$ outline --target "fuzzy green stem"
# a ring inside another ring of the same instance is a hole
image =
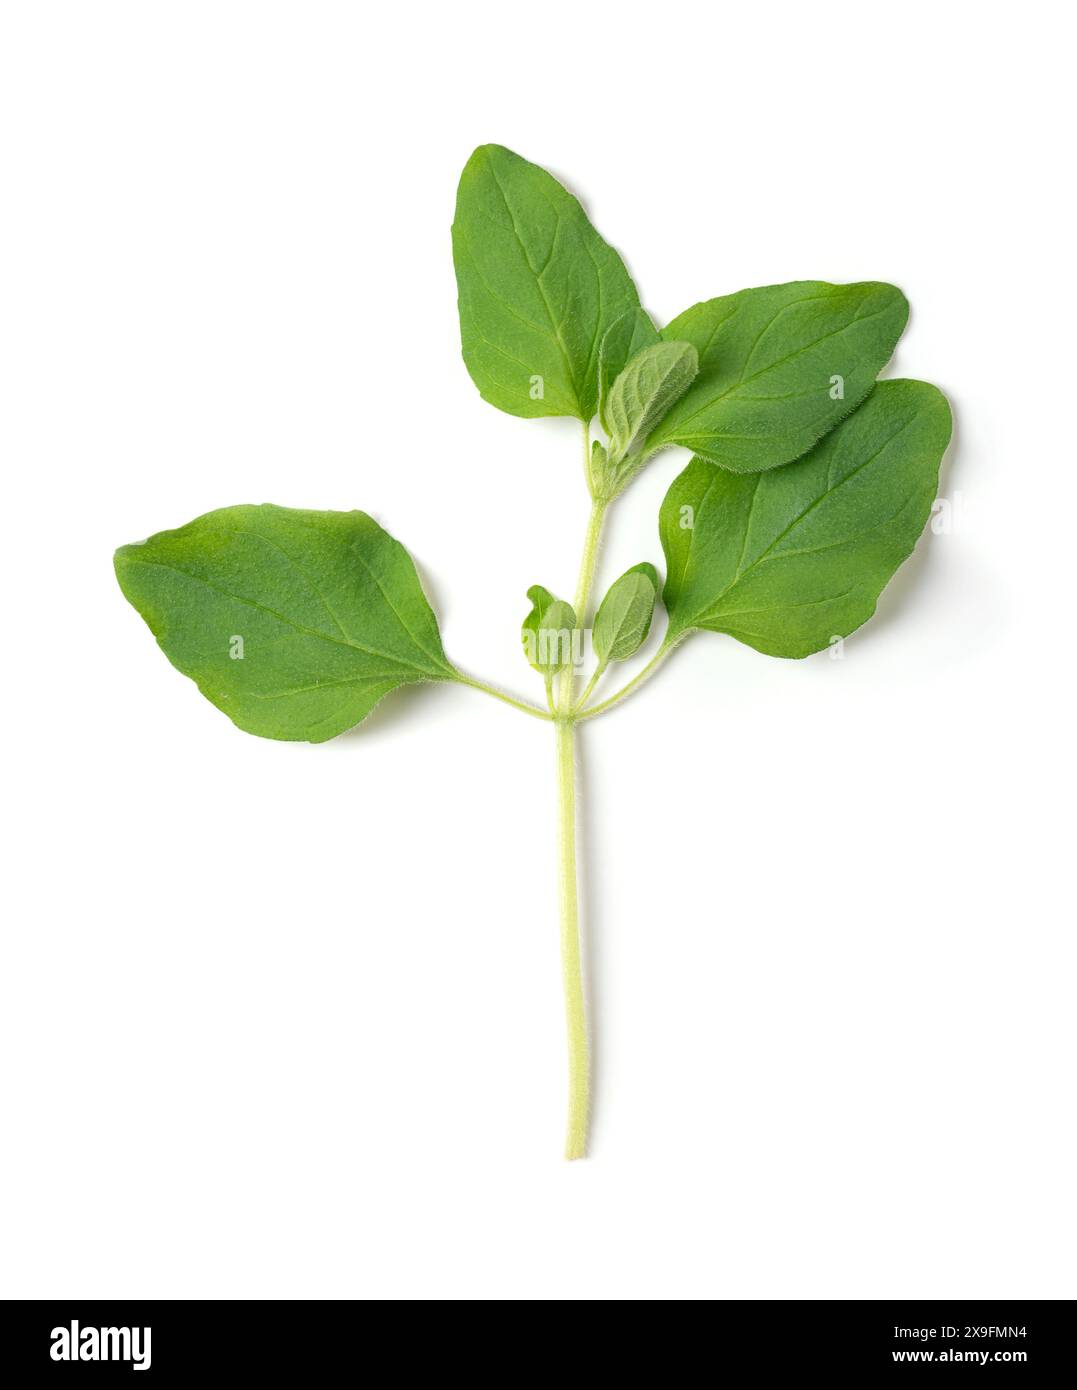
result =
[[[586,1156],[589,1104],[589,1062],[587,1024],[582,972],[578,900],[575,813],[575,725],[573,715],[575,696],[575,674],[571,665],[559,676],[556,706],[557,771],[558,779],[558,867],[560,935],[568,1052],[569,1099],[565,1157],[570,1160]],[[574,606],[579,627],[586,627],[601,534],[608,502],[594,498],[584,542]],[[585,430],[585,450],[589,450],[589,431]]]
[[[647,665],[631,680],[612,696],[589,709],[583,710],[577,705],[575,716],[577,721],[584,721],[603,713],[618,704],[654,675],[668,656],[683,639],[683,635],[671,640],[666,639]]]
[[[573,706],[573,714],[577,713],[584,708],[596,685],[607,668],[607,663],[600,662],[597,666],[579,698]]]
[[[570,720],[559,720],[556,726],[558,790],[558,872],[561,952],[567,1035],[569,1092],[565,1158],[571,1160],[584,1157],[586,1152],[589,1103],[589,1054],[579,931],[575,824],[575,725]]]
[[[591,472],[591,449],[590,424],[584,420],[582,428],[583,432],[583,464],[585,481],[589,491],[594,497],[594,487]]]
[[[582,629],[587,626],[588,608],[590,593],[594,577],[601,534],[608,502],[601,499],[594,499],[585,536],[584,546],[574,604],[574,609],[578,623]]]
[[[482,681],[463,674],[458,671],[456,677],[459,683],[482,692],[519,710],[534,717],[550,722],[553,716],[534,704],[517,699]]]

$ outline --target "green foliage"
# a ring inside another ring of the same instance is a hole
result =
[[[588,484],[593,497],[598,497],[606,491],[609,485],[609,460],[608,451],[602,443],[597,439],[592,442],[587,471]]]
[[[612,385],[630,361],[643,349],[661,343],[661,337],[647,313],[641,308],[636,308],[621,315],[606,331],[601,340],[599,356],[599,414],[602,425],[608,435],[613,435],[613,427],[607,413],[607,402]]]
[[[596,410],[599,347],[606,330],[623,314],[638,307],[638,294],[619,255],[595,231],[577,200],[547,172],[499,145],[484,145],[474,152],[461,175],[453,231],[463,355],[468,369],[483,398],[505,412],[524,417],[570,415],[589,422]]]
[[[517,699],[459,671],[445,656],[435,617],[407,551],[367,515],[247,506],[220,510],[116,552],[116,571],[123,592],[146,621],[169,660],[242,729],[268,738],[322,742],[360,722],[384,694],[409,683],[453,680],[556,725],[559,823],[558,881],[570,1075],[567,1157],[584,1155],[588,1109],[587,1035],[577,916],[575,830],[575,726],[617,705],[659,669],[666,655],[697,629],[726,634],[771,656],[805,657],[853,631],[871,615],[884,586],[911,551],[929,515],[951,426],[948,404],[937,389],[920,381],[876,381],[905,326],[908,307],[899,289],[878,282],[838,285],[809,281],[751,289],[696,304],[659,332],[643,308],[621,258],[595,231],[577,200],[551,175],[499,145],[476,149],[461,175],[453,233],[463,360],[484,399],[521,417],[574,416],[584,423],[584,472],[592,501],[574,606],[536,584],[521,628],[525,654],[545,685],[546,705]],[[654,656],[611,697],[589,704],[609,664],[632,659],[648,638],[660,590],[654,565],[638,564],[612,584],[593,619],[595,666],[581,694],[576,691],[577,638],[588,613],[603,523],[614,500],[654,453],[675,445],[694,453],[660,507],[660,535],[666,558],[666,633]],[[596,410],[606,439],[591,439]]]
[[[652,564],[644,563],[629,570],[612,585],[600,605],[595,618],[592,640],[596,657],[603,667],[611,661],[623,661],[634,655],[646,639],[650,628],[659,587],[657,572]]]
[[[852,632],[872,615],[881,590],[911,551],[927,519],[936,493],[939,463],[951,434],[950,411],[939,390],[923,382],[899,380],[880,383],[862,406],[799,462],[752,476],[732,474],[697,456],[673,483],[661,508],[660,529],[668,570],[664,599],[668,610],[670,640],[696,628],[725,633],[771,656],[803,657]]]
[[[691,387],[670,410],[647,444],[650,450],[676,443],[733,472],[753,472],[777,467],[802,455],[867,395],[876,377],[890,357],[907,321],[908,305],[899,289],[875,282],[844,285],[807,281],[746,290],[698,304],[678,316],[662,332],[663,339],[694,343],[699,355],[699,373]]]
[[[910,381],[875,382],[905,326],[909,306],[890,284],[804,281],[746,290],[698,303],[659,331],[643,308],[620,256],[596,233],[578,201],[551,174],[497,144],[476,148],[461,175],[452,234],[464,360],[485,399],[519,416],[572,415],[588,425],[587,481],[595,501],[581,581],[587,599],[604,511],[650,456],[676,444],[696,454],[666,494],[659,527],[667,561],[665,649],[696,629],[721,631],[772,655],[804,657],[869,618],[881,590],[913,546],[928,515],[949,430],[949,408],[934,387]],[[267,506],[227,508],[118,552],[115,565],[124,592],[147,621],[169,659],[244,730],[273,738],[321,741],[358,723],[384,694],[407,682],[455,680],[522,703],[458,672],[443,652],[437,625],[408,553],[365,514],[300,512]],[[651,626],[660,584],[654,567],[642,564],[613,583],[594,618],[593,641],[599,671],[638,652]],[[570,666],[569,638],[586,615],[537,585],[521,631],[529,661],[545,682],[551,711],[553,680]],[[590,424],[597,410],[606,439],[590,439]]]
[[[671,407],[689,388],[698,370],[698,353],[691,343],[662,342],[638,351],[610,387],[606,410],[610,433],[609,452],[611,463],[616,466],[640,451],[650,433]]]
[[[437,624],[408,552],[367,514],[294,510],[265,505],[224,508],[116,552],[115,567],[121,590],[146,621],[168,659],[244,731],[276,739],[322,742],[360,722],[386,693],[408,682],[454,680],[457,674],[444,655]]]
[[[549,682],[572,663],[572,635],[578,627],[576,615],[570,604],[554,596],[542,586],[534,585],[526,592],[533,605],[522,625],[522,643],[529,663]]]

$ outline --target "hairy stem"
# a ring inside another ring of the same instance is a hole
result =
[[[605,664],[599,663],[579,698],[574,704],[573,709],[574,714],[583,709],[606,668]]]
[[[587,527],[574,604],[574,608],[577,620],[581,628],[587,628],[587,610],[594,577],[601,534],[608,502],[602,499],[594,499]]]
[[[575,725],[572,711],[575,699],[575,672],[570,664],[558,679],[556,728],[558,791],[558,871],[560,935],[568,1052],[569,1101],[565,1157],[571,1160],[586,1156],[589,1103],[589,1052],[581,957],[577,879],[575,811]],[[587,527],[574,604],[577,622],[585,629],[601,534],[608,501],[594,499]],[[585,426],[585,450],[589,453],[589,432]]]
[[[591,472],[591,449],[590,424],[585,421],[582,426],[583,432],[583,462],[585,482],[592,497],[594,497],[594,485]]]
[[[573,721],[561,720],[557,724],[558,826],[558,872],[561,952],[567,1035],[569,1091],[565,1158],[571,1160],[584,1157],[586,1152],[589,1102],[589,1054],[579,932],[575,824],[575,727]]]
[[[654,675],[669,655],[683,639],[685,633],[670,641],[666,639],[647,665],[621,689],[604,701],[586,710],[577,709],[575,717],[577,721],[587,720],[603,713],[621,702]]]
[[[529,702],[518,699],[482,681],[463,674],[458,671],[456,677],[459,683],[482,692],[525,713],[548,722],[552,720],[552,713],[548,713],[540,707]]]

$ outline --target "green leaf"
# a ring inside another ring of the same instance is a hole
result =
[[[444,655],[437,624],[408,552],[370,517],[362,512],[315,512],[264,505],[225,508],[117,551],[114,564],[122,592],[144,618],[168,659],[243,730],[266,738],[323,742],[360,722],[386,693],[406,683],[455,679],[457,674]]]
[[[643,562],[631,568],[627,573],[632,574],[638,573],[646,576],[650,579],[656,590],[656,593],[661,590],[661,584],[657,568],[651,562]]]
[[[698,370],[698,354],[692,343],[662,342],[639,351],[615,380],[610,390],[606,410],[610,431],[610,456],[617,463],[639,450],[648,436],[670,408],[688,389]]]
[[[600,495],[606,490],[608,480],[609,460],[607,450],[598,440],[593,440],[591,448],[591,452],[588,464],[588,477],[590,490],[594,498]]]
[[[764,653],[784,657],[804,657],[849,634],[873,614],[881,590],[914,547],[936,496],[939,464],[951,434],[950,410],[944,396],[933,386],[916,380],[880,382],[864,404],[801,460],[770,472],[739,477],[696,457],[672,485],[661,508],[660,531],[669,569],[664,594],[672,639],[696,628],[726,633]]]
[[[555,596],[542,586],[534,585],[527,590],[527,598],[532,602],[532,607],[521,625],[521,636],[524,652],[531,666],[537,671],[544,674],[544,670],[538,661],[538,635],[543,618],[547,610],[555,601]]]
[[[643,349],[661,342],[661,337],[647,313],[641,308],[635,308],[621,315],[606,331],[601,340],[599,355],[599,418],[608,436],[613,432],[606,414],[606,403],[613,383],[634,356]]]
[[[590,422],[597,404],[599,346],[607,329],[622,315],[638,306],[638,294],[619,255],[594,230],[578,201],[547,172],[499,145],[484,145],[474,152],[461,175],[453,231],[463,357],[482,398],[504,411],[522,417],[573,416]]]
[[[752,289],[701,303],[681,314],[662,331],[663,339],[693,342],[699,354],[699,373],[691,387],[669,411],[647,444],[648,452],[669,444],[681,445],[733,472],[754,472],[779,466],[801,456],[866,396],[904,329],[909,309],[903,294],[893,286],[872,282],[838,285],[807,281]]]
[[[522,626],[522,637],[525,654],[529,662],[548,682],[573,662],[573,634],[578,625],[573,607],[565,601],[556,598],[542,586],[534,585],[526,592],[533,605]]]
[[[604,667],[608,662],[625,660],[633,655],[645,641],[650,628],[658,591],[658,575],[653,565],[644,563],[626,572],[610,588],[599,607],[594,623],[592,637],[594,649],[600,665]]]

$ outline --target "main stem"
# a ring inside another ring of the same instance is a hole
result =
[[[586,1152],[589,1104],[589,1054],[579,932],[575,822],[575,725],[567,720],[559,720],[556,726],[559,816],[558,863],[560,936],[567,1033],[569,1090],[565,1158],[571,1160],[584,1157]]]
[[[587,619],[587,607],[594,576],[600,538],[608,502],[596,499],[593,503],[587,529],[574,604],[577,621],[581,627],[586,627]]]
[[[575,810],[575,722],[572,712],[575,699],[575,674],[570,665],[559,679],[555,715],[557,750],[558,802],[558,870],[560,935],[568,1052],[569,1096],[565,1158],[571,1160],[585,1157],[587,1142],[590,1081],[589,1052],[579,927]],[[577,621],[582,630],[587,627],[589,602],[607,501],[594,500],[587,528],[574,605]],[[589,454],[589,432],[585,426],[584,441],[585,464]]]
[[[589,1050],[579,925],[576,841],[575,739],[577,722],[594,717],[617,704],[655,672],[670,651],[684,635],[665,641],[650,663],[620,691],[589,710],[583,708],[604,668],[599,666],[585,690],[583,698],[577,705],[574,668],[570,663],[556,680],[556,690],[547,682],[549,712],[458,671],[457,680],[536,717],[553,722],[556,734],[558,798],[558,883],[560,936],[568,1050],[569,1098],[565,1157],[571,1160],[585,1157],[588,1137],[590,1079]],[[588,628],[590,599],[604,519],[611,500],[599,482],[597,497],[591,476],[589,427],[585,424],[583,437],[585,474],[591,487],[593,502],[586,532],[574,604],[577,625],[582,631]]]

